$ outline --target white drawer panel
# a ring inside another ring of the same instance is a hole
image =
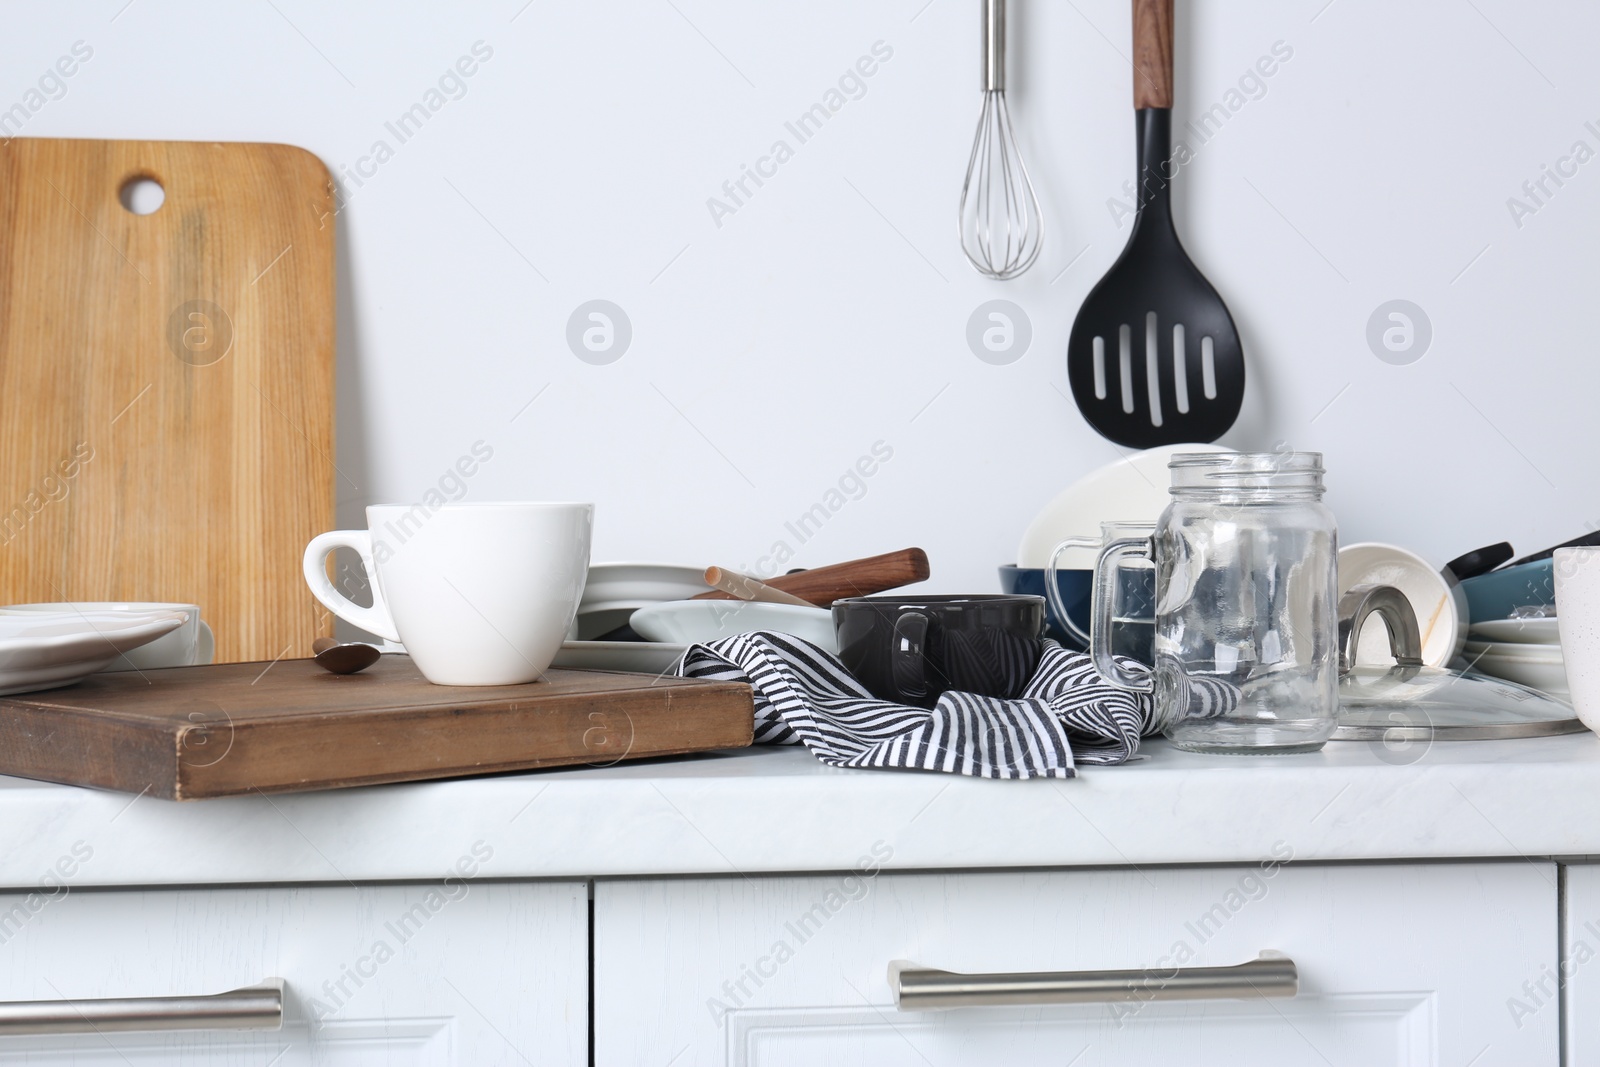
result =
[[[151,891],[74,891],[45,901],[22,894],[0,895],[0,1001],[157,997],[218,993],[277,977],[285,981],[285,1028],[280,1032],[201,1031],[0,1037],[0,1063],[120,1067],[124,1065],[298,1067],[447,1067],[496,1063],[577,1064],[587,1063],[587,889],[583,883],[515,884],[452,881],[445,885]]]
[[[1048,1062],[1075,1067],[1136,1067],[1147,1064],[1230,1067],[1268,1062],[1360,1065],[1556,1067],[1559,1014],[1554,1010],[1513,1021],[1505,1000],[1523,979],[1554,963],[1557,951],[1555,870],[1551,864],[1510,863],[826,877],[613,882],[597,884],[595,905],[596,1063],[604,1067],[647,1064],[813,1065],[834,1062],[920,1067],[1012,1062]],[[1265,950],[1282,951],[1299,965],[1300,993],[1292,999],[899,1011],[888,987],[887,966],[895,958],[965,974],[1234,965]]]
[[[1515,988],[1507,990],[1507,1008],[1522,1019],[1553,1013],[1557,990],[1565,984],[1568,1063],[1575,1065],[1600,1064],[1600,864],[1576,864],[1566,868],[1566,908],[1563,951],[1560,965],[1522,976]]]

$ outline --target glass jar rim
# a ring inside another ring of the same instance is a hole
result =
[[[1173,456],[1168,465],[1172,475],[1170,494],[1175,496],[1248,493],[1254,499],[1270,500],[1305,496],[1318,497],[1323,492],[1323,469],[1321,452],[1208,452],[1184,453]]]
[[[1227,472],[1243,474],[1252,473],[1268,474],[1277,472],[1290,473],[1323,472],[1323,453],[1310,451],[1248,452],[1212,451],[1175,454],[1169,461],[1169,470],[1190,469],[1208,467],[1216,468],[1219,473]]]

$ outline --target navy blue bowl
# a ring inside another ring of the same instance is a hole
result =
[[[1063,569],[1057,571],[1057,585],[1068,611],[1074,622],[1087,632],[1093,571]],[[1013,565],[1004,565],[999,568],[1000,588],[1006,594],[1046,595],[1045,574],[1044,569],[1022,568]],[[1046,623],[1046,635],[1073,649],[1083,650],[1083,644],[1070,633],[1057,616],[1054,605],[1047,600]]]
[[[1118,617],[1144,621],[1117,623],[1113,637],[1113,651],[1152,663],[1154,591],[1154,569],[1130,567],[1122,570],[1122,583],[1116,608]],[[1056,572],[1057,586],[1071,620],[1087,632],[1089,624],[1093,571],[1077,569],[1061,569]],[[1045,570],[1005,565],[999,568],[1001,592],[1045,596]],[[1056,615],[1054,607],[1047,598],[1046,634],[1069,649],[1085,651],[1084,644],[1071,634]]]

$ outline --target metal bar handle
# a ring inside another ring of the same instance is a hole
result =
[[[0,1002],[0,1036],[86,1034],[117,1032],[195,1030],[262,1031],[282,1030],[284,981],[273,977],[256,985],[212,995],[19,1002]]]
[[[1288,998],[1298,992],[1298,971],[1293,959],[1264,951],[1258,959],[1234,966],[1190,968],[1022,973],[964,974],[930,969],[902,960],[889,963],[888,981],[899,1010],[909,1011],[983,1007],[1216,999]]]
[[[985,91],[990,92],[1005,90],[1006,0],[984,0],[983,11],[983,38]]]

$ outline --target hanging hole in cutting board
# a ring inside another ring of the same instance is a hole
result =
[[[152,214],[164,204],[165,194],[163,186],[154,178],[147,175],[138,175],[125,181],[119,191],[119,198],[123,207],[131,213],[142,216]]]

